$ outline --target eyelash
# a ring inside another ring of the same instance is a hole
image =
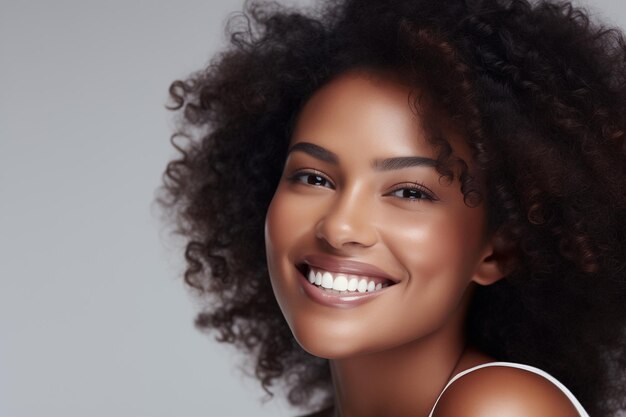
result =
[[[326,177],[325,175],[320,172],[312,170],[308,170],[306,171],[298,171],[289,177],[288,178],[289,181],[293,183],[301,183],[307,185],[312,185],[318,187],[321,185],[312,184],[308,184],[308,182],[303,182],[298,180],[298,178],[309,175],[317,176],[330,183],[330,182]]]
[[[397,197],[404,200],[408,200],[410,202],[414,202],[423,200],[432,201],[437,200],[429,192],[425,191],[425,186],[420,183],[406,183],[392,191],[391,190],[391,194],[401,190],[412,190],[416,191],[420,193],[425,197],[421,198],[405,198]]]
[[[425,200],[430,201],[435,201],[436,199],[426,189],[425,185],[419,183],[410,183],[402,184],[403,186],[396,188],[388,193],[391,194],[401,190],[414,190],[420,192],[425,198],[405,198],[397,197],[403,200],[406,200],[412,203]],[[319,177],[328,183],[332,184],[325,175],[320,172],[310,170],[312,171],[299,171],[288,177],[288,180],[293,183],[301,183],[305,185],[310,185],[318,187],[323,187],[323,186],[297,180],[301,177],[311,175]]]

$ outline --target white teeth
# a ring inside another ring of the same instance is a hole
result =
[[[324,272],[322,276],[322,287],[330,289],[333,287],[333,279],[332,275],[328,272]]]
[[[338,275],[334,278],[332,287],[334,290],[341,291],[346,291],[348,287],[348,283],[347,278],[345,275]]]
[[[350,276],[350,279],[348,283],[348,288],[346,288],[350,291],[354,291],[357,289],[358,285],[358,278],[353,276]]]
[[[355,275],[347,275],[339,273],[335,276],[330,272],[326,271],[318,271],[316,272],[311,268],[308,274],[308,281],[312,284],[322,287],[326,289],[330,289],[341,292],[355,292],[357,291],[361,293],[377,291],[389,285],[388,284],[378,283],[371,281],[364,277],[360,277]]]

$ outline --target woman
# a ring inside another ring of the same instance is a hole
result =
[[[249,4],[244,30],[232,29],[232,48],[215,58],[206,69],[170,86],[175,109],[182,109],[180,129],[172,141],[183,156],[169,163],[160,200],[177,222],[177,231],[187,237],[185,281],[209,301],[197,320],[199,328],[219,330],[219,340],[235,344],[256,358],[256,375],[268,392],[276,380],[287,386],[289,402],[324,416],[589,416],[608,416],[624,407],[626,256],[625,45],[621,31],[591,24],[584,11],[565,3],[492,0],[436,1],[327,1],[321,9],[305,14],[270,4]]]

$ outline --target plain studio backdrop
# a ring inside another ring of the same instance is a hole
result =
[[[242,8],[243,0],[167,1],[1,1],[0,6],[0,417],[60,417],[287,416],[297,414],[278,399],[261,406],[263,393],[255,379],[246,377],[238,367],[240,356],[192,327],[197,306],[180,279],[183,268],[181,245],[170,240],[151,204],[167,161],[176,155],[168,140],[173,128],[172,114],[165,110],[170,82],[204,66],[213,54],[228,43],[223,30],[228,16]],[[626,4],[621,0],[585,0],[593,15],[616,25],[626,26]],[[282,4],[309,5],[313,0],[290,1]]]

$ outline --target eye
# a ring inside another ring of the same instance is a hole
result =
[[[431,201],[435,201],[436,199],[432,194],[427,191],[424,186],[420,184],[410,183],[411,184],[406,184],[396,189],[387,195],[394,196],[404,200],[408,200],[411,202],[425,200]]]
[[[314,171],[300,171],[288,177],[289,182],[300,183],[316,186],[334,188],[331,182],[321,173]]]

